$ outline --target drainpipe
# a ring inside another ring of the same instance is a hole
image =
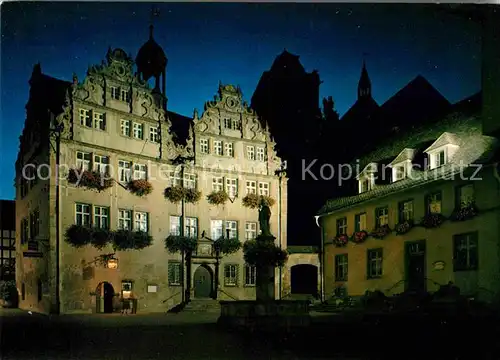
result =
[[[56,125],[52,128],[50,128],[51,135],[55,136],[56,144],[55,153],[56,151],[56,168],[55,191],[55,221],[56,222],[55,254],[55,314],[60,315],[60,188],[59,179],[60,151],[61,136],[64,126],[62,122]],[[55,117],[53,113],[49,112],[49,116],[53,119],[50,120],[54,123]]]
[[[282,199],[282,177],[280,172],[279,177],[279,183],[278,204],[278,236],[279,246],[281,250],[282,248],[281,228],[282,224],[281,225],[282,217],[282,203],[281,205]],[[283,267],[279,265],[279,295],[278,299],[281,300],[282,298],[282,275]]]
[[[320,229],[321,233],[321,241],[319,253],[320,267],[320,296],[321,302],[324,302],[325,297],[324,280],[324,228],[320,223],[320,216],[315,216],[315,220],[317,225]]]

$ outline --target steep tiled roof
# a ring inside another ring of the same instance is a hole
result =
[[[432,127],[427,125],[403,134],[359,160],[360,169],[372,162],[386,162],[391,155],[394,159],[401,154],[401,150],[406,148],[415,149],[416,153],[412,163],[418,162],[423,155],[423,151],[435,142],[444,132],[450,132],[444,136],[454,143],[461,144],[451,163],[440,168],[428,171],[413,170],[411,177],[406,179],[385,185],[376,186],[373,190],[361,194],[329,200],[318,213],[322,215],[369,200],[389,195],[394,192],[406,190],[431,182],[446,179],[455,174],[464,171],[468,164],[490,162],[498,151],[498,144],[495,138],[482,135],[481,119],[474,116],[464,116],[460,114],[454,113]]]
[[[447,132],[444,132],[433,144],[423,151],[428,152],[443,146],[446,145],[460,145],[460,138],[455,134]]]
[[[412,160],[413,162],[413,159],[417,151],[416,149],[405,148],[394,160],[392,160],[390,164],[397,164],[408,160]]]
[[[181,145],[185,145],[189,136],[189,130],[191,123],[192,119],[188,117],[179,114],[168,110],[167,114],[170,121],[172,125],[170,129],[173,136],[175,142]]]

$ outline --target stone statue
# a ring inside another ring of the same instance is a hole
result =
[[[259,214],[259,223],[261,231],[261,235],[266,236],[272,236],[271,232],[270,231],[270,223],[271,211],[269,206],[262,200],[260,205]]]

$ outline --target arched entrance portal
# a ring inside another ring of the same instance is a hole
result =
[[[194,298],[210,298],[212,294],[213,284],[213,278],[212,271],[205,265],[200,265],[196,270],[194,274]]]
[[[315,265],[305,264],[299,264],[291,267],[291,294],[304,294],[316,296],[318,295],[317,283],[318,279],[318,269]]]
[[[96,289],[96,313],[113,313],[113,306],[114,288],[110,283],[106,282],[101,282]]]

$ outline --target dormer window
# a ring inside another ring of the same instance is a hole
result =
[[[429,156],[429,169],[435,169],[444,165],[448,164],[455,153],[459,147],[459,140],[457,136],[451,133],[445,132],[427,149],[425,151]]]
[[[375,179],[374,174],[376,173],[377,169],[377,164],[375,163],[369,163],[357,177],[359,193],[363,193],[372,190],[375,184]]]
[[[369,191],[373,189],[374,181],[374,180],[373,176],[369,175],[364,177],[359,180],[359,193],[363,193]]]
[[[402,165],[394,166],[392,170],[393,176],[393,182],[394,182],[405,179],[407,174],[406,169],[406,167],[403,163]]]
[[[439,167],[446,164],[445,157],[445,152],[446,151],[442,150],[438,152],[438,153],[434,155],[435,157],[435,167]]]

